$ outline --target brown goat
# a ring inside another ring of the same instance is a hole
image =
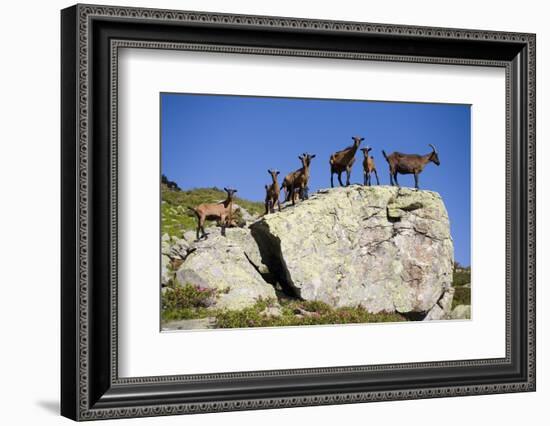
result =
[[[282,187],[285,192],[285,201],[292,201],[293,206],[295,203],[295,196],[298,190],[299,197],[303,200],[308,198],[308,184],[310,173],[310,168],[311,160],[317,155],[305,153],[298,157],[302,163],[302,168],[288,174],[283,180]]]
[[[202,235],[206,240],[207,236],[204,228],[205,220],[218,220],[222,227],[222,235],[225,236],[225,229],[227,225],[231,225],[233,222],[232,216],[233,202],[233,197],[237,190],[233,189],[224,188],[227,194],[227,198],[223,202],[215,203],[203,203],[193,208],[189,207],[195,214],[198,220],[196,235],[197,241],[200,240],[199,231],[202,231]]]
[[[275,203],[278,207],[278,211],[281,211],[280,202],[280,189],[277,178],[280,172],[276,170],[268,170],[268,172],[271,176],[273,181],[271,185],[265,185],[266,192],[265,207],[265,214],[272,213],[274,212]]]
[[[341,178],[341,174],[345,171],[347,175],[346,186],[350,184],[351,169],[355,161],[355,156],[356,152],[364,138],[360,137],[352,137],[354,142],[353,145],[346,148],[344,150],[338,151],[332,154],[329,159],[331,175],[331,187],[333,187],[333,176],[336,172],[338,176],[338,180],[341,186],[343,186]]]
[[[431,144],[427,144],[432,148],[432,152],[424,155],[410,154],[406,154],[398,152],[394,152],[388,156],[383,149],[382,152],[389,165],[390,179],[391,186],[395,185],[399,186],[397,179],[397,174],[414,174],[415,182],[415,188],[418,189],[419,175],[423,170],[426,165],[430,162],[432,162],[438,166],[441,164],[435,146]]]
[[[374,160],[373,156],[369,156],[369,152],[373,148],[367,147],[361,149],[364,155],[363,165],[364,185],[371,186],[371,174],[374,173],[376,178],[377,185],[380,185]]]

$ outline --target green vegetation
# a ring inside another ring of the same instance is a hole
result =
[[[471,273],[470,269],[458,269],[453,272],[453,286],[456,287],[462,286],[471,282]]]
[[[213,302],[216,296],[215,290],[203,288],[191,285],[179,286],[176,285],[166,290],[162,295],[162,321],[183,319],[200,318],[207,316],[207,312],[206,308]]]
[[[217,328],[270,327],[337,324],[385,322],[398,322],[407,321],[404,317],[398,314],[383,313],[373,314],[360,307],[333,308],[321,302],[311,302],[296,300],[281,300],[280,315],[276,316],[265,315],[265,311],[270,305],[270,301],[259,301],[252,307],[237,311],[231,311],[217,312],[216,317]]]
[[[471,303],[471,289],[466,287],[456,287],[455,291],[452,304],[452,308],[453,308],[459,305],[470,305]]]
[[[453,286],[455,289],[455,293],[453,298],[452,307],[453,308],[459,305],[471,305],[471,287],[465,287],[465,285],[471,283],[471,272],[470,268],[456,268],[453,273]]]
[[[164,292],[162,296],[162,322],[174,320],[195,319],[209,317],[215,318],[216,328],[231,328],[264,327],[336,324],[386,322],[396,322],[407,321],[404,317],[398,314],[383,313],[373,314],[360,307],[333,308],[322,302],[282,298],[278,309],[274,300],[259,300],[254,306],[240,310],[225,310],[207,309],[219,293],[214,290],[204,289],[188,284],[184,286],[176,286]]]
[[[187,191],[182,191],[175,189],[169,189],[167,185],[163,183],[161,186],[161,230],[162,234],[166,233],[171,236],[181,237],[183,232],[196,229],[197,223],[196,216],[189,208],[204,203],[211,203],[220,201],[225,199],[227,195],[224,191],[217,188],[200,188]],[[262,202],[254,202],[236,197],[234,202],[246,210],[251,214],[261,215],[264,211],[264,206]],[[237,223],[242,220],[238,212],[236,217]],[[216,222],[208,221],[206,226],[211,226]]]

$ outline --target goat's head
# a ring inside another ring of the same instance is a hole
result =
[[[272,176],[273,180],[276,180],[278,175],[280,174],[280,172],[276,170],[268,169],[268,173]]]
[[[372,149],[373,148],[366,146],[368,147],[362,148],[361,149],[362,153],[363,152],[365,158],[368,158],[369,154],[369,153]]]
[[[236,189],[226,188],[224,186],[224,190],[226,191],[229,200],[232,200],[234,195],[237,191]]]
[[[302,163],[303,167],[308,166],[311,164],[311,160],[316,156],[315,154],[303,153],[302,155],[298,157]]]
[[[435,146],[431,144],[428,145],[432,148],[432,152],[430,155],[429,160],[438,166],[440,165],[440,161]]]
[[[357,148],[359,147],[361,143],[364,139],[363,137],[356,136],[352,136],[352,138],[354,142],[354,147]]]

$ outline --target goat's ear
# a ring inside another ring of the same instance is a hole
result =
[[[362,141],[366,139],[364,138],[363,136],[360,140]]]
[[[311,159],[315,158],[316,155],[314,154],[310,156]]]
[[[229,192],[229,191],[226,187],[222,188],[225,190],[223,191]]]
[[[279,175],[281,173],[278,171],[276,171],[276,175]]]

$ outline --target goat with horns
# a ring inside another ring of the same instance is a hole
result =
[[[435,146],[431,144],[427,144],[432,148],[432,152],[424,155],[412,154],[406,154],[398,152],[394,152],[389,155],[387,155],[383,149],[382,152],[389,165],[390,181],[391,185],[399,185],[397,178],[397,174],[414,174],[415,182],[415,188],[419,189],[419,175],[423,170],[426,165],[430,162],[432,162],[438,166],[441,164]]]

